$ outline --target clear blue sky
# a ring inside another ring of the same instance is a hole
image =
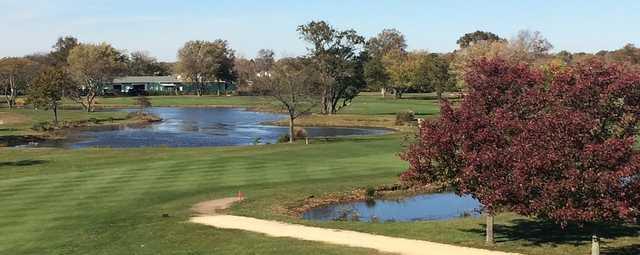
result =
[[[47,52],[57,37],[64,35],[73,35],[85,42],[110,42],[116,47],[130,51],[145,50],[162,60],[175,60],[176,51],[185,41],[198,39],[209,40],[220,38],[228,40],[239,56],[252,57],[260,48],[271,48],[279,55],[291,56],[305,53],[305,46],[295,31],[296,26],[312,20],[324,19],[339,28],[353,28],[367,37],[374,35],[384,28],[397,28],[405,34],[410,48],[439,52],[451,51],[456,48],[455,42],[462,34],[478,30],[491,31],[509,39],[520,29],[538,30],[553,43],[556,51],[563,50],[593,52],[603,49],[617,49],[628,43],[640,44],[640,1],[589,1],[583,0],[539,1],[436,1],[314,0],[283,1],[215,0],[208,1],[116,0],[93,1],[89,0],[0,0],[0,34],[4,40],[0,44],[0,56],[19,56],[35,52]]]

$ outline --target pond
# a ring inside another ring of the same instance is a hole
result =
[[[149,112],[158,116],[164,120],[161,122],[134,128],[130,127],[120,127],[101,130],[91,130],[70,132],[67,139],[60,141],[44,143],[39,146],[47,146],[71,148],[100,147],[126,148],[131,147],[198,147],[221,146],[248,145],[259,143],[275,143],[279,137],[288,132],[288,128],[284,127],[262,124],[268,122],[285,119],[286,115],[281,114],[249,111],[241,108],[190,108],[156,107],[148,109]],[[311,138],[362,135],[378,135],[391,132],[387,129],[365,128],[307,127],[306,130]]]
[[[480,203],[472,197],[466,196],[461,197],[453,193],[438,193],[436,194],[429,194],[419,195],[404,199],[390,200],[381,199],[366,201],[360,201],[348,203],[341,203],[315,208],[308,211],[303,214],[303,219],[324,221],[337,220],[362,221],[366,222],[377,221],[381,222],[390,221],[410,221],[443,220],[464,217],[480,216]]]

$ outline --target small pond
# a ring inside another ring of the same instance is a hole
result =
[[[129,127],[105,128],[91,130],[70,132],[65,140],[40,144],[39,146],[47,146],[71,148],[100,147],[126,148],[131,147],[198,147],[221,146],[248,145],[259,143],[275,143],[279,137],[288,132],[288,128],[284,127],[262,124],[266,122],[278,121],[287,117],[282,114],[248,111],[241,108],[191,108],[155,107],[147,110],[163,119],[161,122],[133,128]],[[362,135],[378,135],[388,133],[388,129],[365,128],[307,127],[306,130],[311,138]]]
[[[380,222],[391,221],[412,221],[435,220],[442,220],[479,215],[480,203],[471,197],[467,196],[460,197],[454,193],[439,193],[435,194],[425,194],[403,199],[393,200],[387,200],[383,199],[336,204],[312,209],[303,214],[303,219],[327,221],[332,220],[343,220],[371,222],[375,220]]]

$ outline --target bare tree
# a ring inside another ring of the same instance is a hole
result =
[[[255,64],[258,72],[263,72],[267,71],[271,69],[275,62],[274,54],[273,50],[267,49],[263,49],[259,50],[255,59]]]
[[[260,92],[277,100],[286,111],[289,117],[289,142],[293,143],[295,139],[294,124],[295,119],[306,113],[310,112],[313,107],[317,105],[320,94],[318,90],[319,72],[311,60],[306,58],[284,58],[277,61],[271,70],[259,76],[256,81],[256,86]]]
[[[510,42],[514,48],[518,48],[527,53],[532,54],[535,58],[546,54],[554,47],[547,39],[543,37],[540,31],[520,30],[515,38]]]
[[[9,108],[14,108],[16,105],[16,99],[19,93],[25,89],[30,80],[34,78],[37,71],[37,64],[34,62],[26,58],[21,58],[9,57],[7,58],[0,59],[0,85],[1,93],[4,94],[5,99]]]
[[[242,91],[247,92],[251,91],[253,82],[255,79],[257,73],[258,73],[254,59],[249,59],[242,57],[236,57],[234,67],[234,71],[237,76],[237,89]]]
[[[129,57],[128,66],[128,75],[139,76],[159,76],[168,75],[172,72],[168,68],[160,63],[155,57],[151,56],[148,52],[144,51],[137,51],[131,53]]]

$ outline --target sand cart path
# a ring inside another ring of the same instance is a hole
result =
[[[413,255],[499,255],[516,254],[488,250],[456,246],[425,241],[384,236],[352,231],[322,228],[280,222],[240,216],[226,215],[201,215],[191,218],[190,222],[202,224],[222,229],[232,229],[248,231],[265,234],[269,236],[294,238],[303,240],[314,241],[347,246],[374,249],[382,252]],[[216,204],[219,209],[222,203],[209,203]],[[224,202],[232,202],[232,199],[228,199]]]

